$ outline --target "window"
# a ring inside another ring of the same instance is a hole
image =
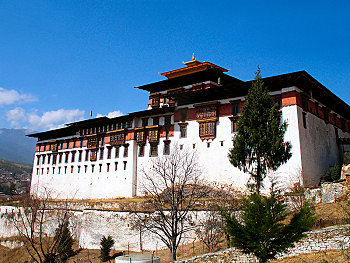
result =
[[[277,108],[279,111],[282,107],[282,100],[281,96],[276,96],[274,97],[273,98],[273,105],[277,104]]]
[[[80,170],[81,166],[78,166],[78,173],[80,173]]]
[[[159,117],[154,117],[153,120],[153,125],[159,125]]]
[[[326,124],[329,123],[329,110],[327,108],[323,107],[324,119],[324,120]]]
[[[41,169],[41,174],[44,174],[44,168]]]
[[[171,116],[169,115],[170,116],[165,116],[165,125],[171,125]]]
[[[84,164],[84,168],[85,172],[84,170],[85,174],[87,171],[87,167],[89,166],[85,165]]]
[[[62,163],[62,155],[64,154],[60,153],[59,156],[59,158],[58,163]]]
[[[110,163],[107,163],[107,172],[109,172],[110,167]]]
[[[309,111],[309,104],[308,106],[309,99],[305,96],[307,95],[303,95],[301,96],[302,100],[302,107],[304,111]]]
[[[128,150],[129,144],[125,144],[124,147],[124,152],[123,157],[128,157]]]
[[[196,119],[199,120],[203,120],[217,117],[217,105],[207,105],[209,106],[204,106],[197,108],[196,115]]]
[[[139,157],[143,157],[144,155],[144,150],[145,146],[146,145],[143,144],[139,145],[139,154],[138,155]]]
[[[142,121],[142,125],[143,127],[148,126],[148,118],[143,118]]]
[[[37,155],[37,165],[39,165],[40,161],[40,155]]]
[[[45,155],[43,155],[42,158],[42,164],[45,164]]]
[[[132,128],[132,121],[128,121],[127,124],[127,128]]]
[[[234,119],[232,120],[231,121],[231,131],[232,133],[237,132],[238,122],[239,121]]]
[[[125,133],[123,132],[120,132],[112,134],[110,136],[110,144],[113,145],[119,145],[124,144],[125,140]]]
[[[315,102],[315,112],[316,116],[319,116],[319,103],[317,102]]]
[[[150,147],[150,156],[157,156],[158,154],[158,144],[151,144]]]
[[[83,161],[82,160],[82,150],[79,150],[78,161],[79,162]]]
[[[203,123],[199,123],[199,135],[202,140],[207,139],[213,139],[215,138],[215,134],[216,122],[201,122]]]
[[[158,94],[154,94],[156,95],[152,95],[151,98],[151,106],[154,107],[159,107],[160,105],[160,95]]]
[[[72,148],[75,148],[76,146],[76,140],[73,140],[73,144]]]
[[[52,164],[56,164],[57,160],[57,154],[53,154],[52,159]]]
[[[74,167],[75,166],[71,166],[71,173],[73,173]]]
[[[128,161],[123,161],[124,165],[124,170],[126,170],[127,162]]]
[[[74,150],[71,154],[71,161],[72,163],[75,162],[75,152]]]
[[[59,175],[61,171],[61,167],[58,167],[58,173]]]
[[[103,146],[104,144],[105,139],[104,136],[101,136],[100,141],[100,146]]]
[[[159,138],[159,133],[158,129],[151,129],[153,130],[149,130],[148,134],[148,138],[150,142],[158,142]]]
[[[68,163],[68,160],[69,152],[66,152],[65,155],[65,163]]]
[[[238,115],[240,112],[239,102],[236,102],[232,103],[232,115]]]
[[[197,144],[193,143],[193,149],[195,149],[196,145]]]
[[[104,148],[100,148],[100,154],[99,159],[102,160],[103,160]]]
[[[306,112],[302,112],[303,123],[303,127],[306,129],[307,128],[306,117]]]
[[[65,170],[64,172],[66,175],[67,171],[67,166],[65,166],[64,169]]]
[[[119,158],[119,150],[120,146],[116,146],[115,149],[115,158]]]
[[[85,161],[88,161],[89,154],[89,150],[86,150],[85,153]]]
[[[49,153],[47,156],[48,157],[47,160],[47,164],[50,164],[50,160],[51,156]]]
[[[224,142],[222,141],[220,141],[220,145],[223,146],[224,144]]]
[[[109,147],[107,149],[107,159],[111,159],[111,153],[112,149],[113,148]]]
[[[39,172],[39,168],[37,168],[36,173],[38,176]]]
[[[94,148],[98,147],[98,144],[97,137],[92,137],[88,139],[87,147],[90,148]]]
[[[186,138],[187,134],[187,127],[188,123],[179,123],[180,129],[180,138]]]
[[[54,175],[55,169],[55,167],[52,168],[52,172]]]
[[[96,161],[97,159],[97,149],[92,149],[94,150],[90,150],[90,161]]]
[[[164,153],[162,154],[166,155],[169,155],[170,153],[170,141],[164,141]]]
[[[102,170],[102,164],[99,164],[99,171],[101,174]]]
[[[137,131],[136,132],[136,142],[139,143],[145,142],[145,131],[143,130],[139,130]]]
[[[207,142],[207,148],[210,148],[210,142]]]
[[[118,163],[119,162],[115,162],[115,171],[117,171]]]
[[[47,169],[47,174],[49,174],[49,166]]]
[[[95,165],[93,164],[92,163],[91,168],[92,174],[94,171],[94,169]]]
[[[181,110],[180,114],[180,118],[181,122],[185,122],[187,118],[187,110],[185,109],[186,110]]]
[[[66,141],[66,149],[70,148],[69,147],[69,141]]]
[[[184,149],[183,148],[183,144],[182,144],[179,146],[180,150]]]

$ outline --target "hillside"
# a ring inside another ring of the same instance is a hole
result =
[[[0,129],[0,158],[3,159],[14,162],[28,164],[32,165],[33,161],[34,153],[35,151],[36,139],[25,136],[28,132],[23,129],[8,129],[2,128],[4,129]]]
[[[15,188],[14,194],[22,194],[29,190],[32,167],[31,165],[20,164],[11,162],[1,159],[0,160],[0,192],[4,195],[9,195],[11,186],[12,184]]]

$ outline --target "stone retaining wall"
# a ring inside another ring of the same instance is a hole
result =
[[[319,230],[309,231],[304,239],[298,242],[295,247],[290,249],[286,252],[279,255],[277,258],[281,258],[295,256],[308,253],[317,252],[328,250],[335,250],[346,249],[350,247],[350,239],[349,235],[350,231],[350,226],[342,226],[340,227],[330,227]],[[179,262],[189,262],[187,263],[206,262],[208,263],[213,262],[240,262],[247,263],[258,262],[254,255],[244,254],[239,250],[235,248],[229,248],[229,249],[213,253],[206,254],[188,259],[176,261]]]

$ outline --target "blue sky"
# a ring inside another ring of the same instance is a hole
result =
[[[190,61],[193,51],[198,60],[208,60],[223,67],[231,69],[228,74],[243,80],[253,79],[257,64],[261,65],[263,77],[271,76],[301,70],[305,70],[346,102],[350,103],[349,83],[350,79],[350,1],[301,1],[155,1],[151,0],[119,1],[63,1],[32,1],[0,0],[0,128],[25,128],[36,131],[49,129],[65,123],[89,117],[89,112],[93,109],[93,115],[116,115],[146,109],[148,93],[132,87],[163,80],[157,72],[165,72],[182,66],[182,61]]]

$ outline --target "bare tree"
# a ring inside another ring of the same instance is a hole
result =
[[[154,158],[147,167],[142,167],[143,185],[144,189],[147,194],[145,197],[149,212],[147,220],[139,220],[147,230],[158,236],[161,240],[169,249],[172,255],[172,259],[176,261],[176,251],[185,233],[194,230],[195,226],[191,222],[191,218],[190,211],[194,210],[197,202],[205,193],[201,188],[200,180],[201,170],[197,161],[197,155],[195,151],[191,151],[174,146],[170,154]],[[140,217],[140,214],[135,214]]]
[[[199,240],[202,241],[207,248],[210,252],[213,252],[214,250],[221,241],[223,237],[225,232],[224,223],[220,214],[218,211],[207,211],[202,218],[198,221],[198,225],[196,229],[195,228],[195,232]]]
[[[131,227],[132,230],[136,230],[138,232],[139,238],[139,247],[141,252],[143,252],[143,235],[147,230],[145,226],[147,223],[148,218],[147,215],[143,215],[142,217],[139,213],[139,215],[131,216],[129,219]]]
[[[73,240],[68,229],[70,214],[68,210],[68,202],[66,202],[65,207],[58,209],[50,207],[50,196],[46,193],[46,197],[41,199],[28,195],[21,199],[17,207],[7,214],[7,218],[13,225],[17,231],[19,237],[23,243],[26,250],[34,262],[47,263],[62,262],[62,258],[66,258],[70,256],[66,252],[70,250]]]

